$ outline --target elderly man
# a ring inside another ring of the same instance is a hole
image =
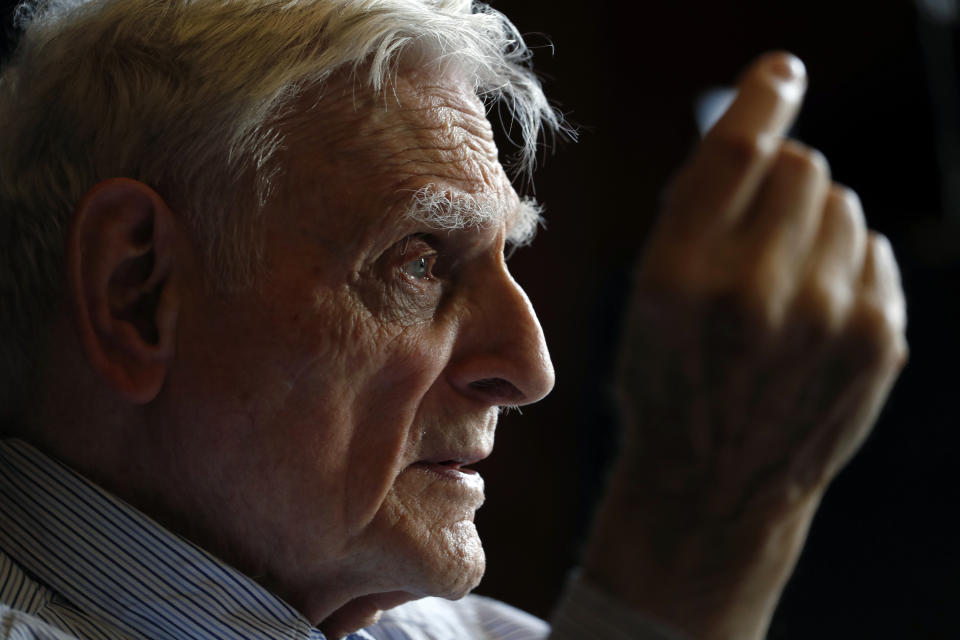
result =
[[[490,454],[499,410],[540,400],[555,378],[536,315],[504,264],[504,248],[529,241],[539,221],[539,206],[517,195],[499,162],[484,103],[505,103],[522,138],[521,162],[528,167],[541,129],[563,128],[528,67],[523,41],[502,15],[466,0],[169,0],[72,0],[29,4],[19,12],[26,32],[0,83],[0,277],[4,432],[0,460],[0,630],[10,638],[523,638],[761,638],[826,485],[865,437],[905,357],[904,308],[895,262],[885,240],[867,231],[855,194],[832,184],[819,154],[782,138],[801,102],[805,80],[802,64],[787,54],[765,55],[743,77],[738,98],[676,179],[637,272],[620,367],[626,438],[582,560],[550,627],[502,603],[467,595],[482,577],[485,559],[472,519],[483,500],[483,482],[468,466]]]

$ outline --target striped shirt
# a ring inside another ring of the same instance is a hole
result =
[[[0,640],[326,640],[301,614],[255,582],[26,443],[16,440],[0,440]],[[455,602],[425,597],[387,611],[376,624],[348,636],[348,640],[545,640],[683,640],[680,635],[627,608],[576,576],[570,583],[553,617],[553,629],[544,621],[494,599],[471,595]]]
[[[167,640],[324,640],[324,635],[294,609],[256,583],[21,440],[0,441],[0,639]],[[471,596],[455,602],[429,597],[387,611],[376,625],[350,635],[349,640],[459,640],[464,639],[541,640],[550,633],[546,622],[493,599]]]

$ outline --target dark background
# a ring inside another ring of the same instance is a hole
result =
[[[487,576],[479,590],[546,616],[577,554],[615,437],[609,374],[628,269],[657,210],[659,190],[697,140],[691,104],[703,88],[731,84],[745,64],[765,49],[789,49],[805,60],[811,78],[806,106],[794,134],[828,155],[835,178],[860,192],[871,226],[889,236],[901,265],[909,308],[911,357],[870,440],[829,490],[772,625],[770,638],[954,638],[958,585],[956,452],[956,366],[960,352],[957,272],[960,266],[960,171],[949,181],[950,166],[960,167],[960,111],[957,107],[956,28],[929,20],[911,0],[773,2],[760,0],[661,2],[572,2],[568,0],[494,0],[494,6],[511,16],[535,49],[535,61],[548,92],[580,130],[580,141],[545,155],[535,180],[537,197],[548,204],[548,226],[532,248],[517,252],[510,265],[539,311],[557,369],[557,386],[549,399],[503,418],[495,455],[483,465],[489,499],[477,518],[489,555]]]
[[[747,62],[764,50],[788,49],[806,61],[810,78],[809,98],[794,134],[827,154],[835,178],[859,191],[871,226],[889,236],[901,265],[909,308],[911,357],[870,440],[829,490],[772,625],[770,638],[956,638],[958,589],[956,445],[956,425],[960,250],[960,202],[942,176],[936,141],[941,140],[947,165],[960,150],[956,129],[960,113],[950,99],[960,85],[955,69],[954,29],[927,21],[911,1],[823,1],[571,2],[567,0],[498,0],[493,5],[511,16],[536,50],[535,62],[549,93],[581,128],[580,143],[562,146],[537,172],[537,196],[548,204],[548,226],[531,249],[518,252],[510,266],[539,311],[557,369],[557,387],[546,401],[503,419],[494,456],[487,462],[488,500],[477,519],[489,552],[488,573],[480,590],[545,615],[577,553],[612,440],[609,372],[626,274],[657,209],[659,190],[697,140],[691,104],[703,88],[731,84]]]

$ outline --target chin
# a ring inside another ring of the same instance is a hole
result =
[[[364,544],[370,561],[364,563],[372,573],[369,577],[378,583],[379,590],[403,590],[421,597],[432,596],[454,599],[463,597],[479,584],[485,569],[485,555],[474,521],[475,510],[483,503],[483,492],[473,483],[449,482],[415,468],[400,474],[368,530],[375,535],[366,538]]]
[[[391,568],[390,574],[380,574],[379,590],[401,590],[415,595],[419,598],[431,596],[454,600],[465,596],[481,582],[485,568],[485,555],[473,521],[461,521],[428,528],[418,527],[405,531],[401,538],[394,537],[390,542],[392,548],[389,554],[380,556],[377,566]]]
[[[396,538],[382,548],[392,547],[393,553],[381,558],[377,565],[395,569],[388,575],[380,575],[379,589],[373,593],[355,598],[316,624],[329,638],[341,638],[354,631],[373,624],[384,611],[409,601],[431,596],[454,600],[464,597],[479,584],[485,569],[485,555],[473,522],[468,520],[438,527],[427,532],[420,528],[421,535],[404,535],[405,543],[398,546]]]
[[[443,542],[442,550],[432,549],[435,553],[425,564],[426,573],[424,577],[428,587],[423,595],[435,596],[453,600],[464,597],[480,583],[485,570],[485,553],[473,522],[461,522],[437,532],[439,540]]]

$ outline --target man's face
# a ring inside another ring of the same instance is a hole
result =
[[[418,595],[462,596],[480,580],[485,562],[472,517],[483,500],[483,480],[463,467],[491,453],[499,406],[533,403],[551,390],[554,374],[537,320],[524,293],[510,277],[503,259],[504,243],[527,214],[503,173],[482,106],[468,88],[449,79],[403,76],[387,97],[362,96],[353,84],[331,85],[318,108],[287,119],[289,168],[282,196],[265,216],[265,273],[256,291],[211,301],[198,285],[184,297],[178,336],[178,359],[164,392],[170,398],[164,445],[176,468],[173,500],[189,533],[278,592],[311,617],[367,593],[402,591]],[[413,194],[427,192],[483,206],[492,217],[486,224],[451,230],[408,216]]]

